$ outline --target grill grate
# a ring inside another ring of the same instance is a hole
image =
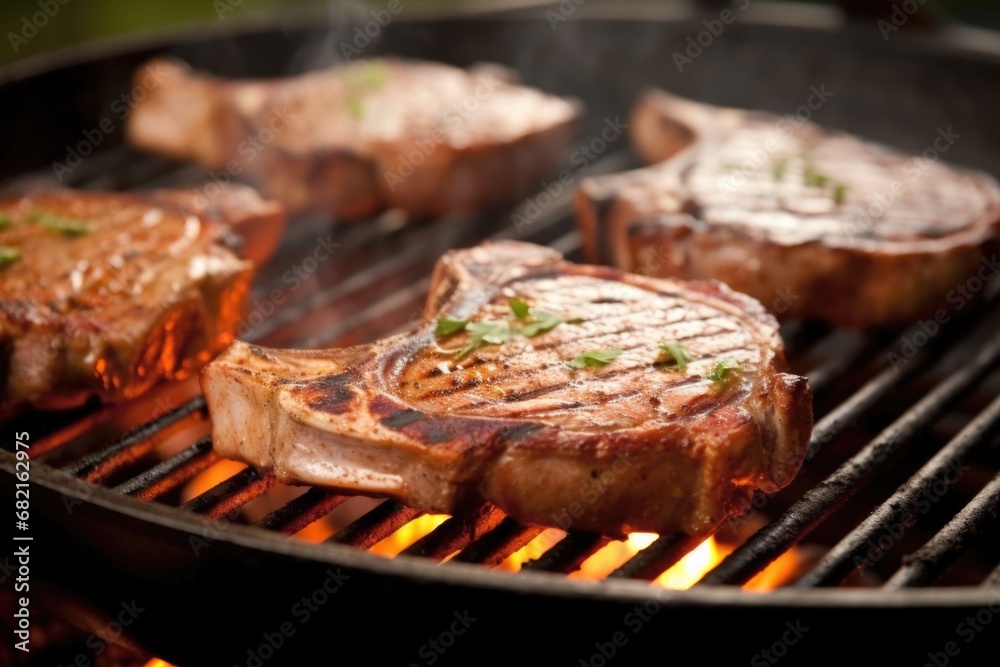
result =
[[[951,325],[899,369],[886,368],[886,358],[900,339],[887,334],[864,337],[813,325],[791,324],[783,328],[793,370],[807,373],[817,399],[817,420],[805,471],[792,486],[768,502],[777,518],[756,531],[698,583],[702,585],[743,585],[786,551],[821,528],[894,460],[909,449],[957,404],[976,400],[976,389],[993,370],[1000,355],[1000,337],[986,307],[979,308],[977,328]],[[295,220],[279,256],[260,270],[252,300],[266,299],[273,289],[284,289],[289,301],[246,336],[265,345],[304,347],[340,346],[370,340],[402,329],[420,314],[430,271],[441,251],[483,239],[519,237],[507,215],[473,222],[442,219],[405,224],[392,214],[333,232],[341,260],[321,266],[296,290],[282,285],[282,273],[306,254],[317,235],[330,232],[324,220]],[[253,501],[270,497],[277,486],[273,476],[246,468],[181,504],[179,490],[220,459],[211,450],[204,399],[190,393],[170,407],[148,411],[157,415],[116,438],[80,446],[85,434],[113,429],[124,407],[91,408],[74,421],[50,425],[48,434],[31,449],[37,462],[135,499],[171,505],[224,522],[244,520],[240,511]],[[797,581],[799,587],[837,585],[856,568],[854,558],[887,521],[895,519],[953,461],[974,457],[989,443],[1000,416],[1000,401],[993,401],[911,477],[873,500],[877,511],[830,540],[834,547]],[[497,566],[542,533],[543,527],[520,524],[489,503],[446,520],[402,550],[404,556]],[[886,589],[932,585],[996,519],[1000,482],[989,462],[979,465],[991,479],[952,520],[934,532],[886,583]],[[167,187],[197,182],[205,175],[195,169],[115,148],[95,157],[74,173],[76,187],[105,188]],[[352,497],[310,488],[258,519],[256,528],[292,536],[339,509]],[[339,529],[328,541],[368,550],[424,513],[386,499]],[[567,575],[612,541],[606,536],[572,531],[523,564],[523,570]],[[682,535],[662,535],[613,571],[609,577],[652,581],[700,543]],[[556,247],[572,259],[579,259],[579,243],[570,218],[571,187],[533,221],[519,238]],[[926,387],[925,394],[872,437],[864,435],[868,424],[884,422],[898,397]],[[633,164],[626,151],[608,155],[590,167],[591,174],[618,171]],[[954,373],[935,372],[935,364],[948,350],[974,350]],[[158,462],[150,455],[166,438],[188,438],[192,444]],[[997,562],[987,564],[981,580],[985,586]],[[149,396],[138,399],[137,406],[153,403]]]

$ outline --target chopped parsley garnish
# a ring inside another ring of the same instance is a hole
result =
[[[356,97],[351,97],[347,99],[346,104],[347,112],[352,118],[359,119],[363,118],[363,106],[360,100]]]
[[[4,230],[9,228],[13,226],[13,222],[7,215],[0,214],[0,230]]]
[[[841,204],[844,202],[846,195],[846,186],[842,184],[837,184],[833,190],[833,196],[834,200],[837,204]]]
[[[469,342],[454,355],[456,359],[461,358],[476,349],[484,345],[498,345],[506,342],[514,336],[514,332],[507,322],[476,322],[468,324],[465,328],[469,336]]]
[[[18,249],[2,246],[0,246],[0,269],[7,267],[21,259],[21,253]]]
[[[517,319],[525,319],[529,317],[530,307],[522,298],[514,297],[509,300],[509,307]]]
[[[508,303],[512,312],[517,319],[527,321],[524,325],[519,328],[517,332],[527,337],[533,337],[551,330],[561,324],[575,324],[583,322],[584,318],[565,318],[556,314],[543,310],[531,308],[526,301],[518,297],[510,298]]]
[[[520,333],[527,337],[533,337],[551,330],[560,324],[569,323],[579,323],[584,320],[581,318],[575,318],[567,319],[553,313],[547,311],[535,309],[529,309],[529,316],[532,321],[525,325],[520,329]]]
[[[772,176],[775,181],[783,181],[787,165],[787,161],[785,158],[777,159],[772,167]]]
[[[435,336],[440,339],[464,331],[469,335],[468,343],[454,355],[459,359],[482,345],[497,345],[508,341],[517,336],[533,337],[551,330],[560,324],[583,322],[583,318],[564,318],[551,312],[531,308],[526,301],[518,297],[509,299],[509,306],[516,319],[499,322],[472,322],[468,319],[461,320],[448,318],[438,320],[435,330]]]
[[[437,323],[435,331],[435,337],[440,338],[447,337],[465,329],[471,320],[467,319],[460,319],[442,318]]]
[[[661,352],[660,358],[668,362],[668,366],[677,368],[682,372],[686,371],[687,364],[693,359],[683,345],[677,341],[669,341],[659,344],[659,348]]]
[[[570,366],[578,369],[590,366],[605,366],[622,354],[622,349],[612,348],[610,349],[604,349],[588,351],[576,357],[570,362]]]
[[[364,62],[348,70],[346,78],[349,84],[358,87],[373,89],[377,89],[386,83],[389,75],[388,69],[382,62]]]
[[[806,186],[823,188],[829,181],[829,177],[816,171],[814,167],[807,165],[803,173],[804,183]]]
[[[730,370],[739,368],[740,362],[732,358],[726,358],[717,363],[712,370],[706,377],[716,383],[722,383],[726,381],[728,374]]]
[[[57,232],[65,236],[75,237],[89,234],[91,230],[87,224],[80,221],[70,220],[35,209],[31,212],[30,217],[33,221],[42,226]]]

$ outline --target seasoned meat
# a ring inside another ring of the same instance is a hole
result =
[[[229,178],[246,177],[294,211],[326,211],[344,219],[361,218],[393,206],[415,215],[464,213],[508,202],[534,190],[563,160],[579,112],[577,104],[518,84],[512,72],[491,64],[465,70],[442,64],[386,58],[343,64],[288,79],[232,81],[192,72],[183,64],[155,59],[137,72],[137,81],[152,76],[158,83],[133,110],[126,129],[128,140],[138,148],[198,163]]]
[[[75,406],[93,394],[108,402],[135,396],[163,378],[181,377],[203,364],[232,341],[252,276],[252,265],[239,257],[222,241],[227,228],[217,218],[185,210],[154,195],[141,196],[61,190],[0,200],[0,401],[6,410],[25,403],[48,409]],[[245,208],[239,216],[245,220],[253,219]]]
[[[633,531],[706,533],[732,513],[742,511],[755,490],[775,491],[790,482],[802,462],[812,427],[811,393],[804,378],[785,373],[784,352],[775,321],[760,304],[715,282],[683,282],[637,276],[609,268],[571,264],[553,250],[510,240],[447,253],[436,266],[422,324],[410,332],[371,344],[343,349],[307,351],[266,349],[237,342],[203,370],[202,384],[213,420],[213,446],[219,454],[275,471],[278,480],[390,497],[429,511],[454,513],[486,499],[521,521],[620,535]]]
[[[907,324],[945,305],[947,294],[966,281],[995,250],[1000,216],[1000,187],[987,175],[916,157],[806,122],[800,124],[763,113],[713,107],[653,91],[642,96],[632,114],[631,137],[637,152],[653,166],[630,172],[585,180],[576,198],[577,219],[589,258],[648,275],[721,280],[736,290],[751,295],[783,317],[821,319],[840,326],[864,328]],[[936,138],[938,149],[950,142],[946,129]]]

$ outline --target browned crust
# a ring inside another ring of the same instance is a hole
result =
[[[77,405],[93,395],[108,403],[139,395],[164,378],[184,377],[200,367],[232,341],[250,286],[252,266],[239,258],[221,241],[222,226],[212,217],[199,218],[201,233],[190,249],[181,253],[174,264],[161,258],[153,260],[149,268],[170,276],[146,286],[138,296],[130,293],[133,284],[118,278],[111,268],[104,291],[39,301],[35,296],[24,298],[26,280],[33,280],[13,267],[0,271],[0,350],[4,351],[1,399],[6,410],[25,404],[47,409],[60,409]],[[25,206],[46,211],[66,211],[81,203],[89,210],[101,209],[109,215],[123,207],[149,205],[141,210],[160,208],[169,214],[190,215],[174,205],[132,195],[56,191],[0,202],[0,210],[23,210]],[[75,268],[58,264],[71,243],[90,244],[94,251],[88,263],[96,267],[107,261],[107,251],[100,248],[101,231],[71,241],[56,234],[32,229],[33,236],[49,235],[53,247],[45,265],[46,279],[61,281]],[[206,268],[195,275],[184,269],[190,261]],[[14,233],[14,246],[25,238],[23,230]],[[97,229],[105,222],[87,219]]]
[[[419,136],[357,145],[324,145],[308,136],[289,142],[249,143],[277,114],[281,123],[289,123],[294,134],[295,112],[285,117],[286,103],[295,108],[297,99],[286,100],[287,86],[316,81],[316,73],[289,79],[230,81],[195,72],[181,62],[159,58],[141,67],[134,76],[135,83],[156,82],[130,115],[125,138],[137,148],[177,159],[194,161],[209,169],[224,169],[250,180],[269,196],[282,201],[293,213],[327,212],[342,220],[358,220],[395,206],[416,216],[471,213],[510,202],[531,192],[562,163],[580,117],[579,102],[551,97],[537,100],[537,104],[565,105],[572,111],[564,122],[553,122],[510,140],[477,135],[464,147],[441,145],[422,155],[412,173],[398,180],[399,163],[428,138]],[[479,66],[482,71],[499,70],[500,86],[518,86],[516,76],[502,68]],[[394,66],[404,66],[408,61],[385,59]],[[332,110],[331,114],[346,116],[346,110]]]
[[[751,113],[710,107],[673,97],[659,91],[649,91],[636,103],[631,122],[633,143],[646,160],[659,163],[645,169],[583,181],[573,204],[587,257],[642,274],[690,279],[714,278],[759,300],[781,318],[814,318],[857,329],[907,324],[946,306],[947,295],[971,276],[997,251],[997,231],[1000,226],[1000,188],[988,175],[954,168],[954,172],[976,184],[990,203],[984,214],[962,231],[934,238],[890,241],[862,236],[797,242],[772,236],[748,235],[728,226],[708,224],[698,216],[698,203],[683,201],[683,173],[714,147],[717,137]]]
[[[374,472],[364,479],[338,486],[349,491],[385,495],[429,511],[455,512],[472,503],[490,500],[521,521],[560,526],[566,516],[574,529],[621,535],[634,531],[705,533],[746,504],[755,490],[774,491],[788,483],[804,459],[812,424],[811,394],[804,378],[785,374],[784,353],[775,321],[759,303],[712,281],[683,285],[603,267],[571,265],[550,249],[517,242],[498,242],[444,254],[434,272],[423,323],[411,332],[370,345],[329,351],[269,350],[237,343],[204,370],[201,381],[213,416],[213,445],[220,454],[272,469],[284,482],[329,485],[315,452],[328,446]],[[668,287],[736,314],[767,353],[751,386],[670,423],[613,430],[576,430],[537,420],[469,416],[417,409],[396,396],[395,378],[408,359],[432,342],[437,318],[474,312],[512,281],[553,272],[590,276],[656,290]],[[376,481],[382,475],[402,474],[400,485]],[[601,492],[590,498],[595,480],[607,482]]]

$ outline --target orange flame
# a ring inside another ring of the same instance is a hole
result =
[[[410,521],[395,532],[372,547],[369,552],[386,557],[394,557],[421,538],[428,534],[450,517],[448,515],[434,514],[425,514]]]
[[[176,667],[173,665],[163,660],[158,658],[154,658],[147,662],[143,667]]]
[[[198,474],[185,485],[182,495],[182,503],[198,496],[226,480],[246,468],[247,464],[227,459],[221,459]]]
[[[524,563],[538,558],[554,546],[566,535],[565,531],[550,528],[543,531],[522,548],[512,554],[499,565],[497,569],[514,572],[520,570]]]

